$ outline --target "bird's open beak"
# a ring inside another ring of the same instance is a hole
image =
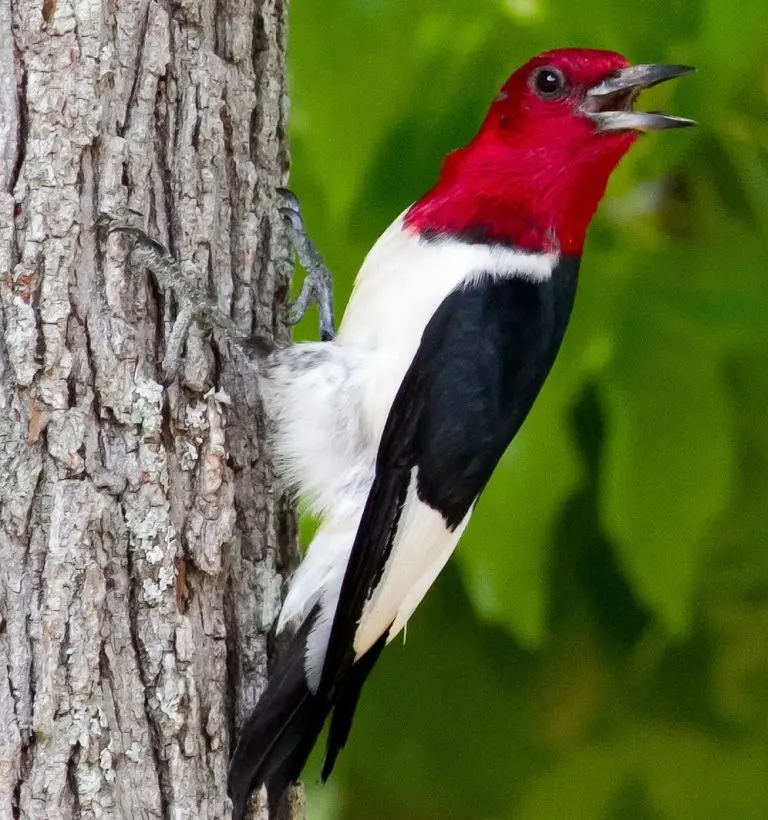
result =
[[[696,124],[694,120],[656,112],[638,112],[633,109],[633,105],[642,90],[696,70],[690,66],[678,65],[634,65],[618,71],[588,90],[581,110],[597,124],[599,132],[630,130],[644,132],[691,126]]]

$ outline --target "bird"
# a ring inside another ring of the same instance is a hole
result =
[[[322,522],[291,581],[275,629],[291,637],[273,666],[267,688],[243,726],[231,763],[228,785],[235,820],[243,818],[251,792],[264,786],[273,811],[290,784],[297,780],[326,721],[330,718],[322,780],[329,776],[349,734],[361,690],[385,645],[399,634],[453,552],[498,461],[523,424],[555,360],[572,311],[585,235],[614,168],[643,133],[693,125],[691,119],[634,110],[640,91],[693,70],[685,65],[632,65],[618,52],[568,47],[540,54],[512,73],[493,102],[474,139],[446,157],[436,184],[395,219],[373,246],[362,264],[337,334],[333,330],[328,276],[316,276],[306,287],[321,308],[322,341],[298,343],[271,352],[261,364],[259,380],[263,403],[271,421],[274,455],[286,482],[297,490]]]

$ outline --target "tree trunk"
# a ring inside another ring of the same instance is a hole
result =
[[[295,558],[295,529],[291,505],[278,494],[263,441],[263,421],[252,377],[223,343],[193,324],[179,378],[166,389],[160,384],[159,367],[176,306],[147,273],[127,265],[127,242],[116,234],[103,241],[93,225],[101,213],[142,227],[207,278],[203,285],[244,331],[288,338],[279,316],[291,264],[276,214],[274,188],[285,181],[284,0],[76,2],[69,0],[0,0],[0,610],[0,753],[0,818],[227,818],[226,777],[233,731],[265,685],[268,631],[279,605],[282,574]]]

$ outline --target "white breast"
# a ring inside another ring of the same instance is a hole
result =
[[[557,262],[558,254],[530,254],[499,245],[468,244],[448,237],[425,241],[403,225],[404,212],[388,228],[369,252],[360,270],[337,337],[337,344],[361,348],[373,354],[365,381],[364,407],[372,435],[377,445],[396,391],[417,350],[427,323],[448,294],[481,276],[502,277],[517,276],[538,280],[548,278]]]

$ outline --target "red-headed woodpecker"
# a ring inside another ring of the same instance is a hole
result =
[[[279,618],[278,631],[290,626],[298,631],[276,662],[268,687],[245,726],[233,758],[229,784],[236,820],[242,817],[251,791],[265,784],[272,806],[299,774],[328,716],[332,713],[322,779],[327,778],[347,738],[363,683],[384,648],[402,629],[452,553],[495,466],[526,417],[557,355],[572,308],[585,233],[614,168],[642,132],[686,126],[692,121],[663,114],[635,112],[633,104],[641,90],[691,70],[685,66],[631,65],[619,54],[600,50],[564,49],[541,54],[514,73],[497,96],[475,139],[447,158],[436,186],[395,220],[365,258],[337,337],[331,341],[300,344],[272,353],[263,364],[260,381],[267,412],[275,422],[275,452],[288,477],[323,520],[306,557],[293,578]]]

